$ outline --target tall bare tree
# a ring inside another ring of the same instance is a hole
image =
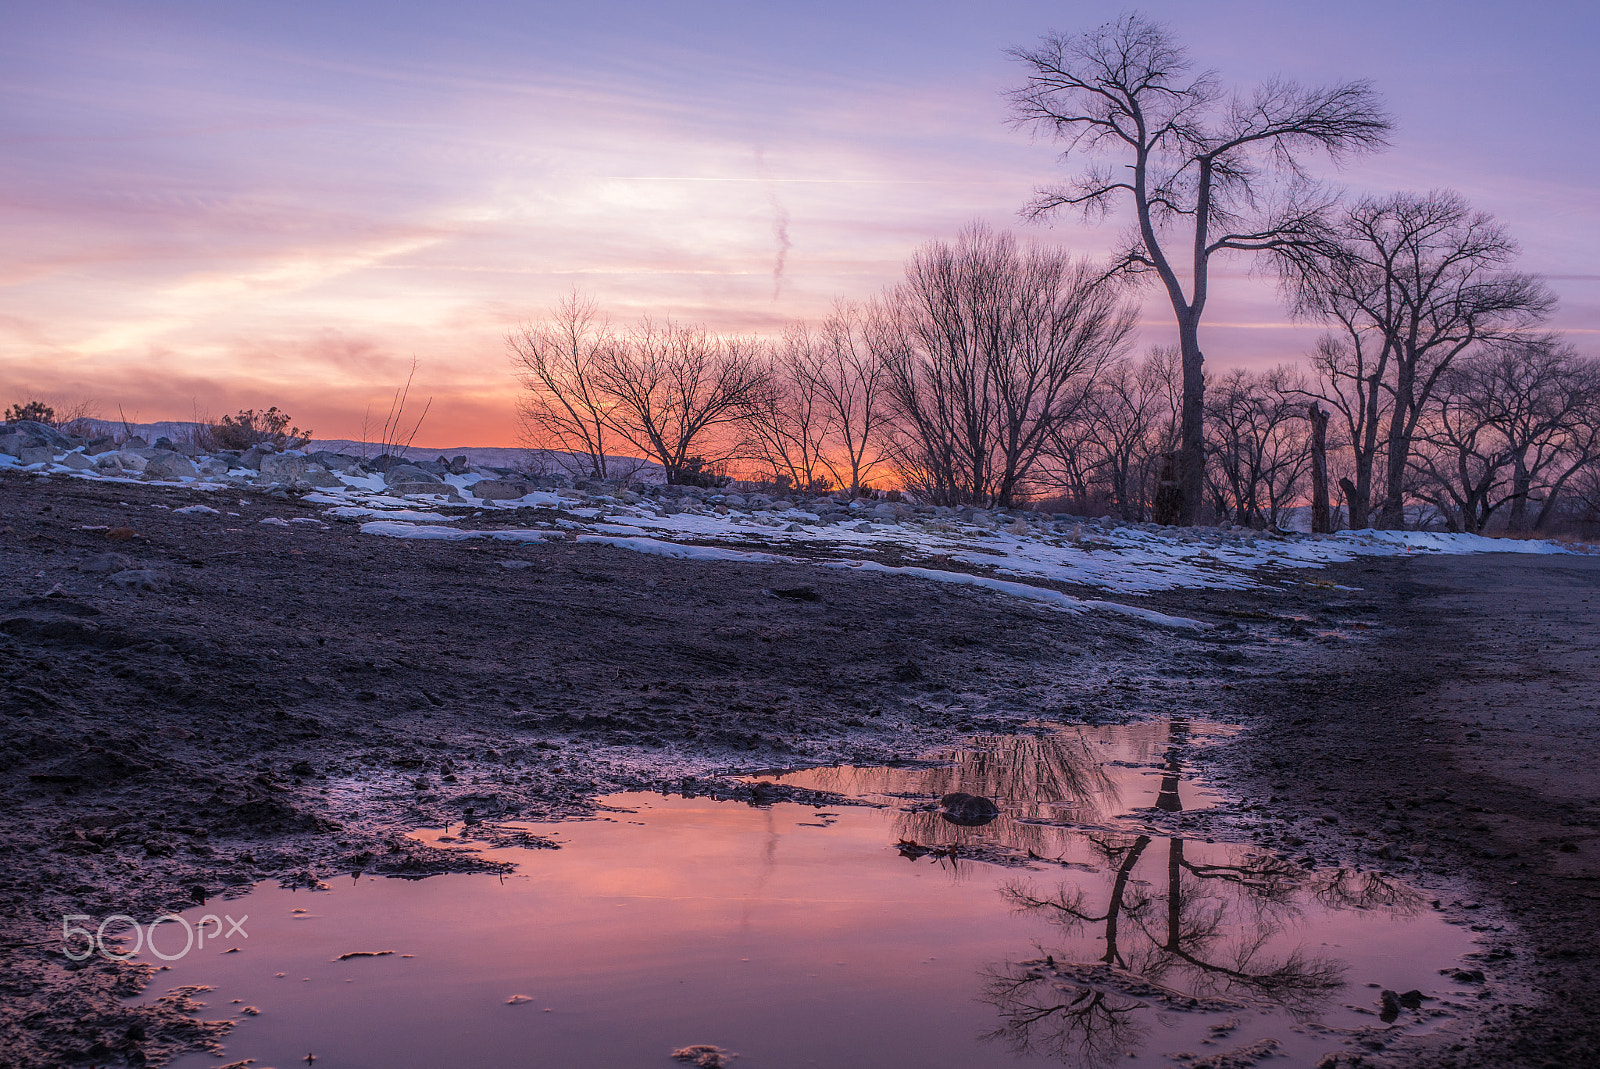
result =
[[[1133,328],[1133,316],[1103,272],[1058,250],[1020,247],[1015,238],[974,225],[952,243],[934,241],[922,247],[908,264],[905,281],[888,294],[885,328],[877,335],[890,398],[901,430],[900,464],[932,499],[945,504],[1013,504],[1026,485],[1055,428],[1075,415],[1098,371],[1124,352]]]
[[[645,320],[599,357],[599,390],[613,402],[606,414],[606,424],[638,451],[664,467],[668,484],[677,484],[703,464],[727,459],[738,451],[732,435],[720,443],[713,435],[743,420],[767,398],[772,388],[771,360],[764,344],[753,339],[712,334],[701,327]]]
[[[741,423],[749,443],[741,452],[758,462],[774,483],[806,491],[828,481],[824,475],[832,471],[824,456],[836,436],[836,413],[818,377],[810,373],[820,345],[814,333],[802,323],[788,328],[777,348],[772,368],[773,379],[770,388],[750,407]]]
[[[1516,244],[1490,215],[1474,211],[1457,193],[1436,191],[1365,198],[1333,218],[1322,242],[1278,249],[1276,255],[1302,316],[1337,321],[1343,338],[1319,351],[1326,372],[1340,383],[1326,399],[1356,418],[1357,482],[1349,486],[1352,527],[1369,517],[1371,486],[1363,486],[1362,464],[1371,465],[1378,451],[1380,407],[1387,408],[1382,444],[1385,481],[1377,519],[1380,528],[1403,528],[1410,450],[1417,426],[1440,380],[1456,358],[1476,344],[1513,337],[1548,316],[1555,298],[1538,277],[1506,269],[1518,253]]]
[[[1319,221],[1331,201],[1309,181],[1302,167],[1307,153],[1322,151],[1334,159],[1383,146],[1390,124],[1366,81],[1309,89],[1279,78],[1266,81],[1248,94],[1227,94],[1212,71],[1193,73],[1190,57],[1164,26],[1131,13],[1087,33],[1047,35],[1038,47],[1009,52],[1029,69],[1026,82],[1011,93],[1016,123],[1046,132],[1066,144],[1065,159],[1087,157],[1087,165],[1066,185],[1042,189],[1024,214],[1040,220],[1064,208],[1079,208],[1087,218],[1102,218],[1124,202],[1132,206],[1135,226],[1120,261],[1126,270],[1158,277],[1175,313],[1184,382],[1179,453],[1180,523],[1194,524],[1201,504],[1204,466],[1204,374],[1199,328],[1209,295],[1209,268],[1218,254],[1255,253],[1316,242]]]
[[[838,302],[817,333],[808,337],[806,345],[793,353],[792,374],[826,411],[829,428],[822,459],[836,484],[857,495],[883,457],[883,438],[890,415],[885,370],[871,335],[881,330],[881,311],[846,302]]]
[[[515,372],[526,390],[519,405],[525,441],[531,448],[548,451],[571,473],[606,478],[609,474],[607,452],[616,436],[608,420],[615,401],[605,387],[605,370],[619,343],[615,333],[592,300],[574,292],[565,297],[541,324],[527,324],[507,336],[507,343]]]

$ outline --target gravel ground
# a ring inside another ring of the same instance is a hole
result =
[[[415,844],[404,831],[449,820],[578,816],[599,792],[684,785],[737,796],[730,771],[910,757],[966,733],[1012,730],[1030,721],[1118,721],[1178,711],[1251,726],[1211,760],[1237,792],[1275,799],[1283,848],[1393,868],[1515,922],[1486,962],[1487,1027],[1422,1048],[1374,1055],[1416,1065],[1595,1065],[1591,895],[1592,762],[1594,657],[1576,607],[1600,574],[1600,559],[1483,557],[1359,563],[1245,592],[1177,591],[1137,603],[1216,624],[1207,633],[1173,632],[1110,614],[1072,615],[965,587],[804,567],[673,561],[596,545],[411,542],[371,537],[288,501],[7,474],[0,478],[0,799],[10,819],[0,847],[0,1067],[152,1061],[216,1042],[185,992],[138,1010],[120,1001],[151,978],[149,967],[98,962],[70,968],[59,953],[62,915],[159,914],[269,878],[300,883],[351,870],[417,877],[471,863]],[[1572,711],[1561,741],[1510,716],[1501,700]],[[1571,604],[1572,614],[1503,612],[1508,589],[1532,605]],[[1402,857],[1375,859],[1375,836]],[[174,511],[201,502],[220,514]]]

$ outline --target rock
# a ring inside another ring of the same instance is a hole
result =
[[[385,473],[385,483],[390,486],[402,483],[425,483],[442,484],[443,480],[438,476],[433,474],[414,464],[401,464],[389,468]]]
[[[466,474],[470,466],[468,459],[465,455],[459,455],[450,459],[448,463],[448,471],[452,474],[461,475]]]
[[[148,478],[170,480],[185,477],[197,477],[199,473],[194,463],[180,454],[173,452],[162,452],[147,461],[143,474]]]
[[[196,466],[201,476],[223,476],[230,470],[230,458],[215,456],[211,456],[202,459]]]
[[[1389,860],[1394,860],[1406,856],[1405,852],[1395,843],[1386,843],[1379,848],[1377,852],[1377,856],[1382,859]]]
[[[361,467],[361,461],[352,455],[322,451],[311,454],[311,458],[326,468],[330,471],[353,474],[359,474]]]
[[[76,470],[92,470],[96,467],[95,463],[82,453],[74,452],[66,454],[59,463]]]
[[[93,456],[116,450],[117,446],[114,437],[107,435],[102,435],[88,440],[82,451],[87,455]]]
[[[23,435],[16,433],[0,433],[0,453],[14,457],[19,457],[24,440]]]
[[[481,501],[511,500],[519,499],[534,491],[534,487],[526,483],[507,479],[495,479],[491,480],[480,480],[466,489]]]
[[[96,467],[102,471],[110,473],[125,472],[141,472],[145,469],[147,462],[145,458],[134,452],[126,450],[119,450],[114,452],[100,454],[95,461]]]
[[[311,464],[300,480],[314,488],[342,488],[345,484],[338,476],[316,464]]]
[[[110,581],[122,589],[158,592],[167,590],[168,582],[165,576],[153,569],[134,569],[115,573],[110,576]]]
[[[78,443],[69,436],[47,424],[28,420],[17,420],[4,425],[8,432],[20,435],[25,443],[50,446],[57,452],[64,452],[74,448]]]
[[[874,529],[870,523],[862,522],[852,529],[857,533],[872,533]]]
[[[439,482],[404,481],[391,484],[387,489],[390,494],[396,496],[417,495],[443,495],[451,500],[458,501],[462,500],[453,486]]]
[[[698,1069],[727,1069],[731,1064],[731,1060],[738,1055],[714,1045],[706,1044],[696,1044],[676,1049],[670,1053],[673,1059],[690,1064]]]
[[[22,465],[28,465],[53,462],[56,452],[54,448],[48,445],[22,445],[17,454]]]
[[[281,454],[261,455],[257,468],[260,472],[262,483],[292,483],[304,477],[310,464],[306,457]]]
[[[152,448],[159,450],[173,451],[176,452],[177,448],[171,440],[165,436],[160,436],[153,444]]]
[[[260,471],[264,457],[275,455],[277,451],[269,445],[262,444],[252,446],[241,454],[238,463],[241,468]]]
[[[959,792],[943,795],[940,802],[941,815],[947,822],[961,826],[972,827],[982,826],[991,822],[1001,814],[999,808],[991,799]]]

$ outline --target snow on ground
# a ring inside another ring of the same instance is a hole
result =
[[[477,482],[513,477],[513,472],[483,469],[441,474],[437,493],[405,493],[385,484],[384,474],[360,470],[325,473],[324,483],[299,499],[321,507],[328,521],[359,522],[363,534],[398,538],[526,542],[573,540],[680,559],[793,563],[876,572],[986,588],[1072,612],[1112,611],[1167,627],[1199,627],[1198,623],[1115,602],[1080,598],[1054,588],[1055,583],[1133,597],[1178,588],[1244,589],[1286,581],[1278,569],[1315,568],[1364,556],[1491,552],[1562,553],[1571,549],[1558,543],[1430,532],[1345,531],[1336,535],[1274,534],[1239,529],[1168,528],[1110,520],[1082,520],[823,498],[796,501],[710,490],[628,491],[537,490],[515,500],[480,500],[472,491]],[[204,461],[199,476],[158,480],[114,466],[102,470],[65,454],[24,469],[80,478],[149,482],[212,491],[273,485],[256,471]],[[535,509],[533,526],[495,527],[497,515],[524,523]],[[0,469],[22,467],[17,458],[0,453]],[[192,507],[181,511],[200,519],[217,513]]]

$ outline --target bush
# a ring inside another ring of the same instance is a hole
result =
[[[693,456],[686,459],[683,465],[674,470],[668,469],[668,480],[670,484],[708,488],[719,488],[727,486],[733,480],[726,474],[713,469],[718,466],[708,464],[705,458],[698,456]]]
[[[6,422],[25,421],[39,422],[51,426],[55,426],[55,412],[52,407],[39,400],[31,400],[21,404],[13,404],[7,410],[4,417]]]
[[[224,415],[218,423],[211,425],[210,434],[217,448],[242,451],[258,444],[270,444],[278,449],[296,448],[311,442],[313,432],[290,426],[291,418],[273,406],[261,414],[252,409],[244,410],[233,416]]]

